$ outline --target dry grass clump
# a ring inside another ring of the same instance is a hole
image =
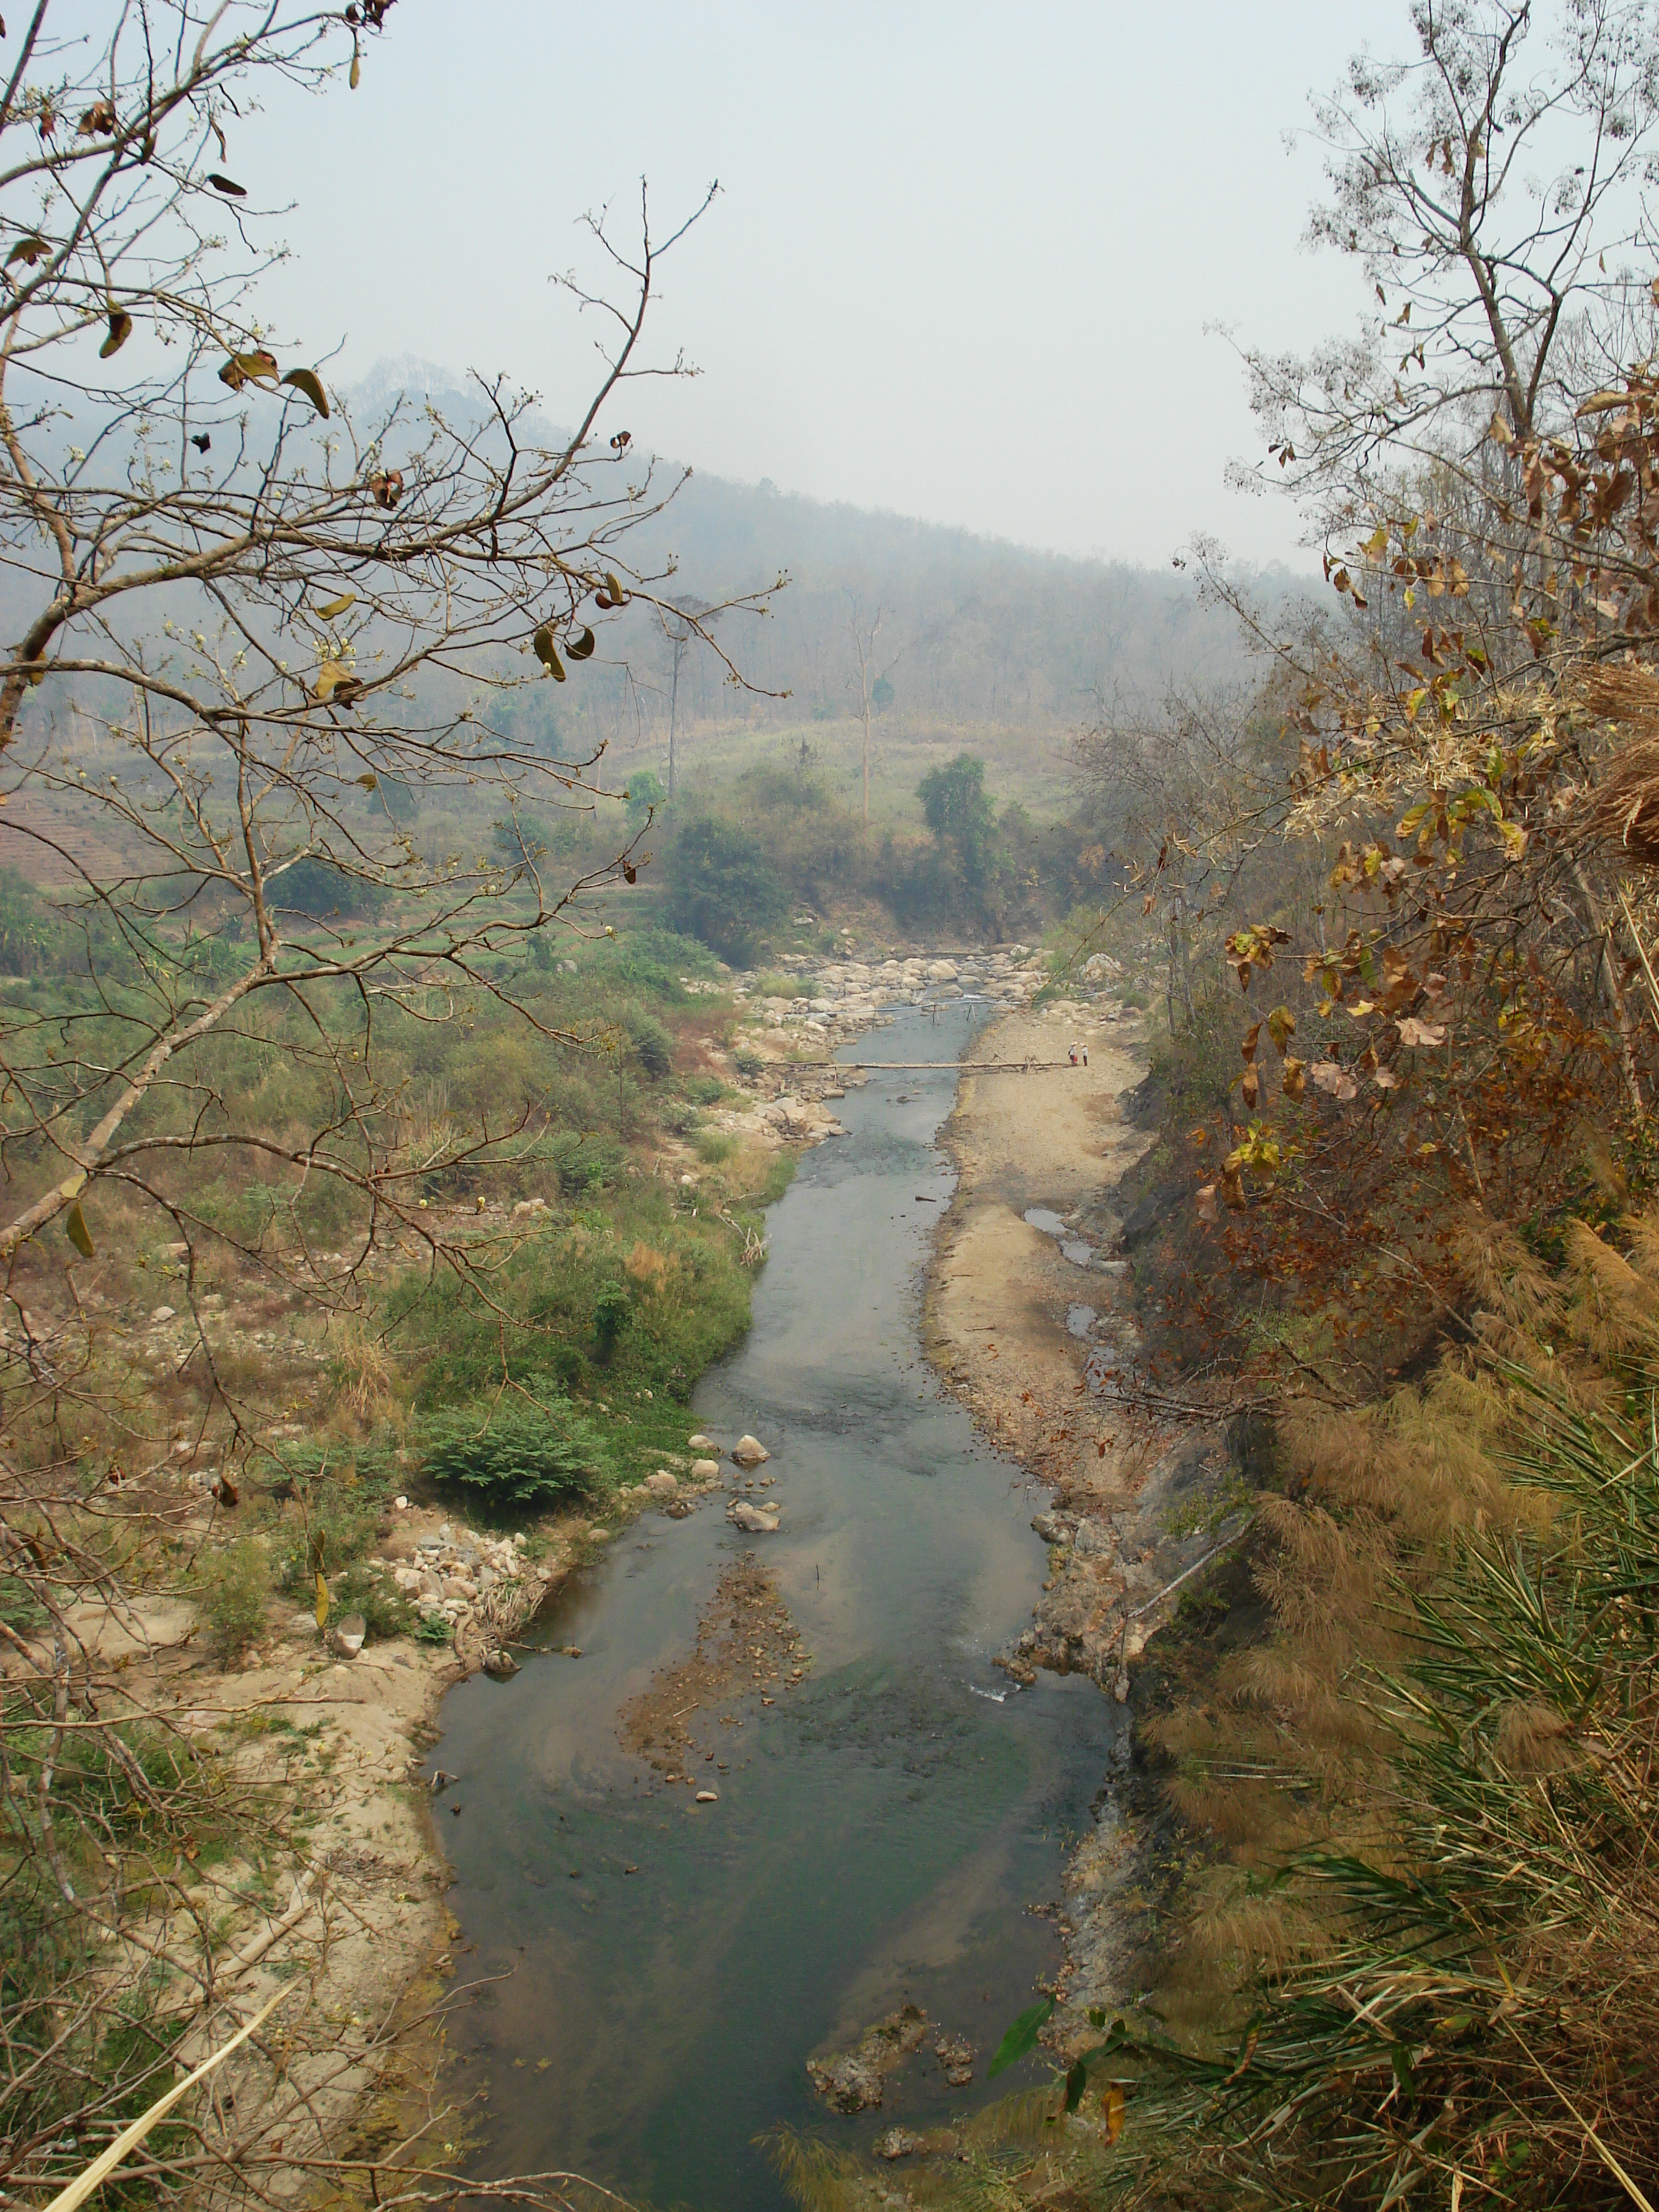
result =
[[[1620,726],[1623,740],[1601,778],[1577,808],[1573,825],[1577,843],[1615,845],[1631,860],[1645,866],[1659,866],[1659,678],[1649,668],[1631,663],[1596,666],[1585,672],[1577,687],[1578,698],[1591,714]]]
[[[1481,1323],[1479,1354],[1449,1358],[1427,1385],[1353,1414],[1305,1410],[1283,1423],[1284,1494],[1263,1504],[1257,1580],[1272,1611],[1273,1635],[1196,1701],[1158,1721],[1172,1806],[1210,1845],[1208,1863],[1186,1881],[1152,2000],[1164,2030],[1116,2037],[1119,2063],[1139,2081],[1111,2195],[1150,2203],[1203,2180],[1207,2197],[1334,2209],[1478,2197],[1522,2206],[1622,2204],[1659,2198],[1659,2115],[1650,2094],[1651,2053],[1659,2033],[1659,1846],[1652,1815],[1659,1730],[1659,1215],[1602,1234],[1575,1223],[1554,1270],[1487,1221],[1470,1220],[1462,1249]]]

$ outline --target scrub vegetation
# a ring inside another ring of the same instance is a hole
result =
[[[1650,2089],[1659,1873],[1653,1807],[1659,1200],[1652,1116],[1659,1091],[1659,319],[1641,189],[1659,123],[1652,21],[1617,3],[1533,14],[1489,0],[1413,13],[1414,50],[1398,67],[1365,58],[1319,114],[1331,185],[1313,235],[1360,264],[1376,299],[1370,328],[1310,359],[1246,358],[1269,465],[1323,543],[1326,602],[1287,624],[1206,551],[1199,565],[1261,652],[1255,681],[1179,690],[1157,714],[1105,712],[1079,745],[1078,770],[1124,889],[1068,916],[1068,946],[1160,969],[1136,1273],[1158,1403],[1231,1422],[1249,1512],[1148,1654],[1135,1696],[1138,1804],[1156,1927],[1112,2003],[1087,2018],[1043,2004],[1018,2032],[1054,2050],[1054,2083],[994,2107],[912,2182],[938,2203],[1644,2206],[1659,2198],[1659,2138]],[[779,2166],[802,2204],[874,2204],[890,2184],[855,2159],[787,2142]]]

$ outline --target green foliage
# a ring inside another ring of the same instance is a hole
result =
[[[650,769],[639,769],[630,775],[625,793],[627,823],[630,835],[637,835],[653,814],[659,820],[667,800],[666,789],[658,776]]]
[[[1380,2210],[1400,2197],[1395,2181],[1431,2132],[1440,2167],[1525,2206],[1621,2203],[1615,2160],[1650,2190],[1659,2166],[1659,2133],[1650,2090],[1659,1925],[1659,1856],[1650,1804],[1652,1673],[1659,1660],[1659,1618],[1650,1604],[1659,1554],[1659,1453],[1648,1411],[1655,1376],[1639,1371],[1624,1413],[1544,1380],[1542,1362],[1502,1369],[1521,1437],[1508,1472],[1555,1509],[1534,1534],[1468,1532],[1442,1565],[1418,1560],[1395,1583],[1403,1662],[1372,1671],[1364,1699],[1388,1729],[1386,1842],[1306,1850],[1274,1887],[1327,1936],[1295,1965],[1252,1975],[1241,1996],[1249,2023],[1238,2036],[1195,2049],[1119,2023],[1109,2042],[1114,2071],[1140,2076],[1131,2112],[1150,2163],[1203,2179],[1218,2197]]]
[[[994,806],[984,787],[985,762],[980,757],[962,752],[947,765],[931,770],[917,787],[927,823],[936,836],[954,845],[969,882],[976,883],[984,877],[990,859],[995,825]]]
[[[730,960],[745,963],[769,933],[787,917],[788,902],[779,871],[763,843],[740,823],[709,814],[683,823],[674,838],[665,864],[669,911],[676,927],[693,934]]]
[[[362,881],[325,858],[315,856],[295,862],[275,877],[269,892],[274,904],[280,909],[320,920],[349,917],[367,918],[381,910],[387,895],[378,884]]]
[[[551,822],[535,813],[520,809],[492,826],[492,843],[506,866],[521,868],[527,863],[540,864],[551,856],[570,854],[577,844],[577,834],[573,818],[556,815]]]
[[[636,1006],[627,1008],[623,1022],[635,1057],[647,1075],[659,1080],[672,1073],[673,1061],[673,1040],[663,1024],[644,1009]]]
[[[417,1618],[413,1607],[389,1577],[361,1559],[349,1565],[334,1586],[331,1595],[333,1610],[339,1614],[360,1613],[364,1621],[367,1636],[371,1639],[384,1639],[410,1633]]]
[[[224,1665],[236,1661],[257,1641],[264,1628],[270,1571],[264,1547],[255,1538],[244,1538],[223,1551],[208,1555],[201,1566],[199,1585],[201,1611],[209,1626],[210,1639],[215,1656]]]
[[[553,1505],[614,1487],[617,1477],[609,1444],[595,1426],[563,1400],[552,1399],[531,1406],[516,1398],[435,1417],[422,1424],[417,1440],[422,1470],[433,1480],[472,1491],[487,1506],[511,1510]]]
[[[16,976],[40,975],[58,965],[62,957],[65,935],[62,921],[15,868],[0,868],[0,974]]]
[[[732,1158],[738,1150],[738,1139],[728,1133],[706,1129],[698,1133],[695,1140],[695,1148],[700,1159],[708,1165],[722,1164]]]
[[[632,1319],[632,1301],[625,1285],[610,1284],[601,1291],[594,1306],[594,1332],[596,1356],[602,1364],[609,1364],[613,1358],[619,1340]]]
[[[538,1141],[530,1156],[534,1163],[549,1166],[556,1172],[561,1192],[568,1198],[599,1193],[616,1183],[623,1161],[622,1147],[612,1139],[583,1132],[562,1130]]]
[[[361,1558],[376,1539],[384,1498],[397,1482],[398,1471],[389,1442],[359,1448],[356,1454],[312,1445],[286,1448],[279,1456],[275,1492],[288,1494],[276,1571],[281,1588],[293,1596],[310,1598],[318,1571],[331,1577]]]

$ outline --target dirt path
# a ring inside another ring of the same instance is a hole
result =
[[[1131,1037],[1074,1006],[1007,1016],[982,1036],[976,1059],[1060,1059],[1074,1039],[1088,1042],[1089,1065],[1028,1073],[964,1075],[945,1139],[961,1175],[957,1195],[940,1229],[928,1306],[930,1350],[991,1435],[1058,1490],[1104,1501],[1120,1495],[1124,1425],[1084,1387],[1085,1364],[1095,1344],[1128,1326],[1120,1318],[1122,1276],[1067,1260],[1059,1237],[1026,1222],[1027,1210],[1044,1209],[1066,1223],[1066,1241],[1102,1247],[1121,1225],[1102,1202],[1150,1141],[1126,1123],[1119,1100],[1144,1074],[1144,1057]],[[1105,1330],[1086,1338],[1067,1331],[1068,1311],[1086,1304],[1105,1317]]]

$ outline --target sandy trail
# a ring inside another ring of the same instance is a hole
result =
[[[1028,1073],[964,1074],[945,1139],[960,1172],[957,1195],[941,1227],[928,1299],[929,1350],[988,1431],[1030,1469],[1065,1494],[1081,1490],[1103,1502],[1120,1496],[1126,1424],[1088,1390],[1083,1376],[1091,1342],[1067,1331],[1068,1310],[1086,1304],[1121,1328],[1121,1277],[1078,1267],[1064,1255],[1060,1239],[1024,1220],[1027,1210],[1042,1208],[1073,1221],[1068,1235],[1096,1246],[1110,1235],[1109,1194],[1151,1140],[1126,1123],[1119,1099],[1146,1072],[1137,1033],[1101,1024],[1091,1011],[1066,1005],[1047,1012],[1011,1014],[983,1033],[975,1058],[1054,1060],[1078,1038],[1089,1044],[1089,1065]]]

